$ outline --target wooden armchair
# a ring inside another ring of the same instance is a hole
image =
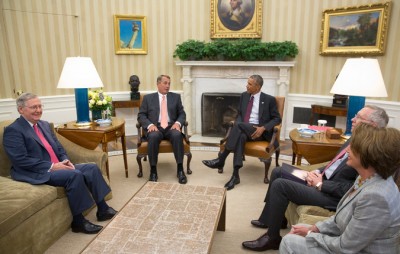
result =
[[[141,159],[144,158],[145,162],[147,160],[148,150],[148,143],[146,137],[146,130],[142,127],[140,123],[137,123],[136,125],[138,133],[137,148],[137,155],[136,159],[139,167],[139,172],[137,176],[142,177],[143,176]],[[190,164],[192,156],[190,149],[190,144],[187,127],[189,123],[186,121],[183,126],[183,130],[184,138],[183,140],[184,144],[184,153],[187,157],[187,174],[191,174],[192,172],[190,168]],[[162,140],[159,147],[159,153],[172,153],[173,149],[172,144],[167,140]]]
[[[280,152],[280,148],[279,146],[275,148],[273,144],[274,144],[277,139],[279,145],[280,134],[281,124],[274,127],[273,134],[271,142],[263,141],[252,141],[246,142],[244,151],[244,155],[255,157],[259,158],[261,162],[264,162],[265,172],[264,183],[268,184],[269,180],[268,175],[272,159],[271,157],[274,152],[275,154],[275,158],[276,166],[280,166],[278,161]],[[281,97],[277,96],[276,99],[278,110],[282,119],[283,119],[284,105],[285,101],[285,97]],[[234,122],[231,122],[228,130],[224,138],[220,142],[220,151],[223,151],[225,147],[225,143],[229,135]],[[218,173],[223,173],[223,169],[218,169]]]

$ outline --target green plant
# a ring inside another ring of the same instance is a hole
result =
[[[111,111],[112,105],[112,97],[107,95],[102,89],[94,90],[95,91],[90,90],[88,91],[89,107],[90,110],[105,110],[110,109]]]
[[[299,52],[296,44],[290,41],[278,42],[261,42],[260,40],[252,39],[218,39],[210,42],[204,42],[193,40],[189,40],[177,45],[173,56],[178,58],[184,61],[189,60],[210,60],[214,61],[216,60],[239,61],[265,61],[288,60],[297,56]]]
[[[173,56],[176,57],[178,56],[181,60],[202,60],[204,57],[204,51],[205,43],[201,41],[195,40],[189,40],[182,43],[183,44],[178,44],[175,51]]]

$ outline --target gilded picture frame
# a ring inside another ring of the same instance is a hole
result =
[[[115,54],[147,54],[147,37],[146,16],[119,15],[114,15],[114,34]]]
[[[211,38],[261,38],[262,34],[262,0],[211,0]]]
[[[391,2],[387,2],[367,5],[351,7],[332,9],[325,10],[322,15],[322,24],[320,44],[320,55],[383,55],[385,51],[390,16]]]

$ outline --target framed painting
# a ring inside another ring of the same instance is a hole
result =
[[[262,0],[211,0],[211,38],[261,38],[262,34]]]
[[[118,15],[114,15],[114,36],[115,50],[115,54],[147,54],[147,38],[146,21],[146,17],[144,16]]]
[[[322,17],[322,24],[320,46],[320,55],[383,55],[385,51],[391,6],[391,2],[385,3],[381,3],[352,7],[324,10]]]

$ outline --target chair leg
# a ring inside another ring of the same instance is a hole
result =
[[[141,159],[144,157],[144,159],[146,159],[146,155],[144,155],[138,154],[136,158],[139,168],[139,174],[138,172],[137,177],[139,177],[139,178],[143,176],[142,165]]]
[[[190,168],[190,164],[192,157],[192,153],[190,152],[184,154],[187,156],[187,174],[192,174],[192,172]]]
[[[272,158],[266,159],[260,158],[259,157],[260,161],[264,162],[265,168],[265,172],[264,183],[267,184],[269,183],[269,179],[268,176],[270,167],[272,160]]]
[[[279,163],[280,147],[278,147],[275,151],[275,157],[276,167],[279,167],[280,166]]]

